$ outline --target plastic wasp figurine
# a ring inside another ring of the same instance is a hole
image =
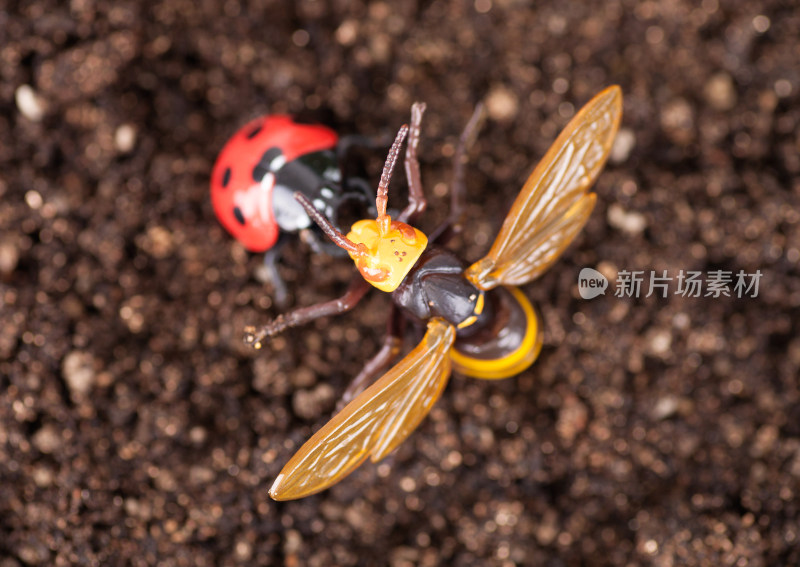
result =
[[[517,287],[531,281],[548,269],[586,224],[597,196],[588,192],[606,161],[619,126],[622,110],[621,88],[612,86],[599,93],[572,119],[523,186],[487,255],[468,267],[453,254],[437,245],[455,225],[455,216],[428,237],[408,224],[425,208],[416,155],[423,104],[413,105],[411,126],[401,128],[387,158],[376,196],[377,218],[357,221],[346,236],[333,227],[302,194],[294,196],[334,243],[348,251],[362,277],[342,298],[285,314],[258,331],[246,329],[246,342],[259,347],[263,338],[318,317],[351,309],[364,294],[369,284],[391,294],[394,306],[386,344],[356,380],[359,385],[388,366],[398,354],[403,321],[427,322],[427,331],[419,344],[374,383],[359,394],[301,447],[279,474],[269,493],[276,500],[298,499],[325,489],[344,478],[368,457],[375,463],[390,453],[418,426],[442,393],[452,369],[469,376],[486,379],[506,378],[524,370],[537,358],[542,343],[539,322],[531,303]],[[386,214],[388,185],[403,139],[409,133],[405,162],[409,188],[409,205],[393,219]]]
[[[286,241],[285,235],[299,232],[306,235],[310,244],[318,250],[323,248],[308,229],[314,225],[302,206],[292,197],[296,191],[306,195],[323,214],[336,225],[339,214],[344,207],[353,205],[363,214],[371,212],[372,191],[367,181],[357,177],[343,175],[342,166],[349,150],[355,146],[371,146],[372,142],[357,136],[340,137],[331,129],[318,124],[303,124],[286,115],[267,115],[250,121],[230,138],[220,152],[212,171],[210,189],[213,207],[220,223],[251,252],[265,252],[264,261],[268,276],[274,288],[276,301],[280,306],[286,303],[289,294],[276,266],[281,247]]]

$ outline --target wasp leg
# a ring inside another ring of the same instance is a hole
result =
[[[401,352],[403,331],[405,320],[396,305],[392,304],[390,315],[387,326],[387,334],[379,351],[367,362],[359,373],[348,386],[337,405],[336,412],[340,411],[369,385],[376,380]]]
[[[257,349],[261,348],[264,339],[275,335],[291,327],[299,326],[318,318],[342,313],[351,310],[363,297],[371,286],[359,275],[351,281],[345,294],[336,299],[287,312],[278,316],[271,322],[259,329],[249,326],[244,329],[244,342]]]
[[[467,159],[467,152],[473,143],[484,117],[484,107],[482,103],[478,103],[471,117],[461,135],[453,157],[453,180],[451,190],[451,203],[448,218],[431,233],[430,240],[440,245],[446,244],[449,240],[462,231],[465,208],[466,185],[465,180],[465,166]]]
[[[399,221],[412,224],[416,217],[424,211],[428,203],[423,193],[417,150],[419,145],[421,120],[426,107],[425,103],[413,103],[412,108],[412,115],[409,130],[404,164],[408,183],[409,203],[398,217]]]

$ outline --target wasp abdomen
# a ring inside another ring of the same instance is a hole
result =
[[[472,325],[459,332],[451,354],[453,369],[468,376],[485,379],[499,379],[516,375],[530,366],[538,356],[542,342],[539,319],[530,301],[517,287],[498,287],[486,293],[486,304],[485,313]]]

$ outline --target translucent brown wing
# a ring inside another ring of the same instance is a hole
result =
[[[270,490],[270,496],[277,500],[289,500],[307,496],[330,487],[350,473],[369,456],[376,463],[399,445],[419,424],[428,413],[444,389],[451,371],[450,349],[455,339],[455,328],[441,318],[429,320],[427,331],[422,341],[405,357],[370,387],[359,395],[306,442],[284,467]]]
[[[611,149],[620,122],[622,110],[622,94],[619,86],[611,86],[597,95],[579,111],[562,132],[530,176],[517,197],[489,253],[466,270],[465,276],[478,287],[485,290],[500,285],[521,285],[538,277],[552,264],[580,231],[588,219],[595,202],[595,195],[587,193],[605,162]]]

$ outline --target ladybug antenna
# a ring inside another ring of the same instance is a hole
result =
[[[376,207],[378,215],[377,220],[385,219],[388,197],[388,188],[392,173],[398,157],[401,145],[407,134],[409,129],[408,125],[403,125],[400,129],[392,145],[386,160],[381,176],[378,188],[376,200]]]
[[[358,245],[349,239],[330,222],[321,212],[317,210],[309,199],[303,194],[299,192],[295,192],[294,197],[303,207],[310,218],[318,225],[331,241],[341,248],[353,254],[360,255],[363,253]]]

